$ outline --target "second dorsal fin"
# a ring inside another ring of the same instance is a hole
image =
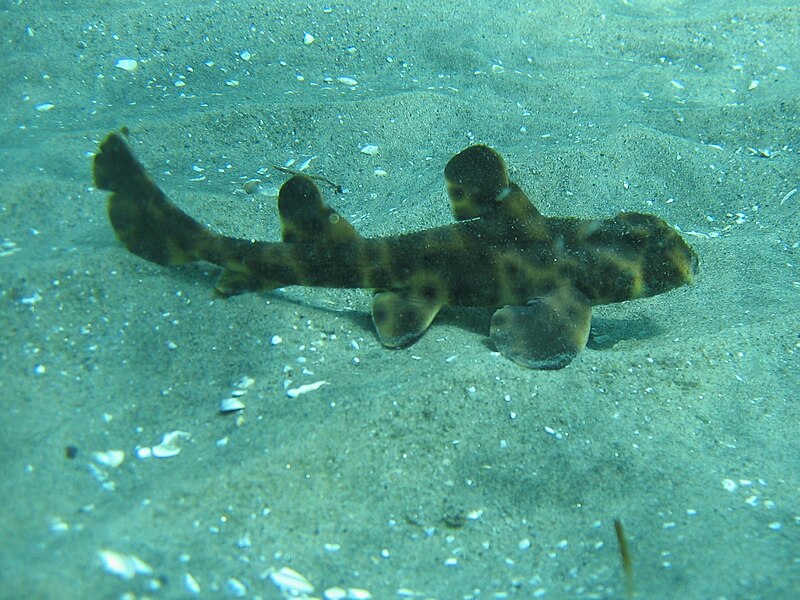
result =
[[[296,175],[284,183],[279,192],[278,205],[282,228],[282,241],[289,243],[313,243],[317,244],[336,243],[358,239],[359,235],[348,221],[343,218],[333,209],[324,203],[320,190],[310,178],[302,175]]]

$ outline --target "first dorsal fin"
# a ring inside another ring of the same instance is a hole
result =
[[[452,158],[445,167],[445,175],[447,190],[451,205],[451,212],[456,220],[491,217],[499,214],[522,219],[538,216],[540,214],[517,185],[509,181],[504,161],[497,152],[485,145],[476,145],[467,148]]]
[[[310,178],[302,175],[296,175],[284,183],[279,192],[278,206],[282,227],[282,241],[289,243],[313,243],[317,244],[336,243],[358,239],[359,235],[351,225],[333,209],[324,203],[320,190]]]

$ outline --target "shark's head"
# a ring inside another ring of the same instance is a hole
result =
[[[653,296],[690,283],[698,272],[699,262],[697,255],[674,228],[656,216],[637,213],[621,213],[610,220],[585,222],[585,243],[595,254],[597,268],[593,278],[594,298],[595,303],[604,303]]]

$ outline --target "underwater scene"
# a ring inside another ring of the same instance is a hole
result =
[[[579,0],[572,2],[334,2],[14,0],[0,8],[5,106],[0,122],[0,377],[6,408],[0,420],[0,599],[123,599],[215,598],[356,600],[651,599],[792,599],[800,594],[800,7],[777,1]]]

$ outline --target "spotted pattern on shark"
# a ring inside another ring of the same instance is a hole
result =
[[[444,173],[454,224],[382,238],[364,238],[333,208],[326,204],[312,178],[295,174],[279,190],[278,205],[283,238],[280,242],[256,241],[225,236],[203,226],[172,203],[135,158],[122,134],[110,133],[101,144],[92,164],[96,188],[109,191],[108,215],[116,235],[129,251],[151,262],[174,266],[202,260],[222,267],[214,288],[221,296],[299,286],[373,289],[372,316],[379,340],[387,349],[413,345],[428,329],[441,309],[447,306],[475,306],[493,309],[488,333],[498,352],[522,366],[534,369],[557,369],[567,366],[587,344],[593,306],[653,296],[692,282],[698,270],[698,256],[674,228],[655,215],[625,212],[608,219],[584,219],[543,216],[516,183],[510,182],[504,160],[495,150],[483,145],[470,146],[449,160]]]

